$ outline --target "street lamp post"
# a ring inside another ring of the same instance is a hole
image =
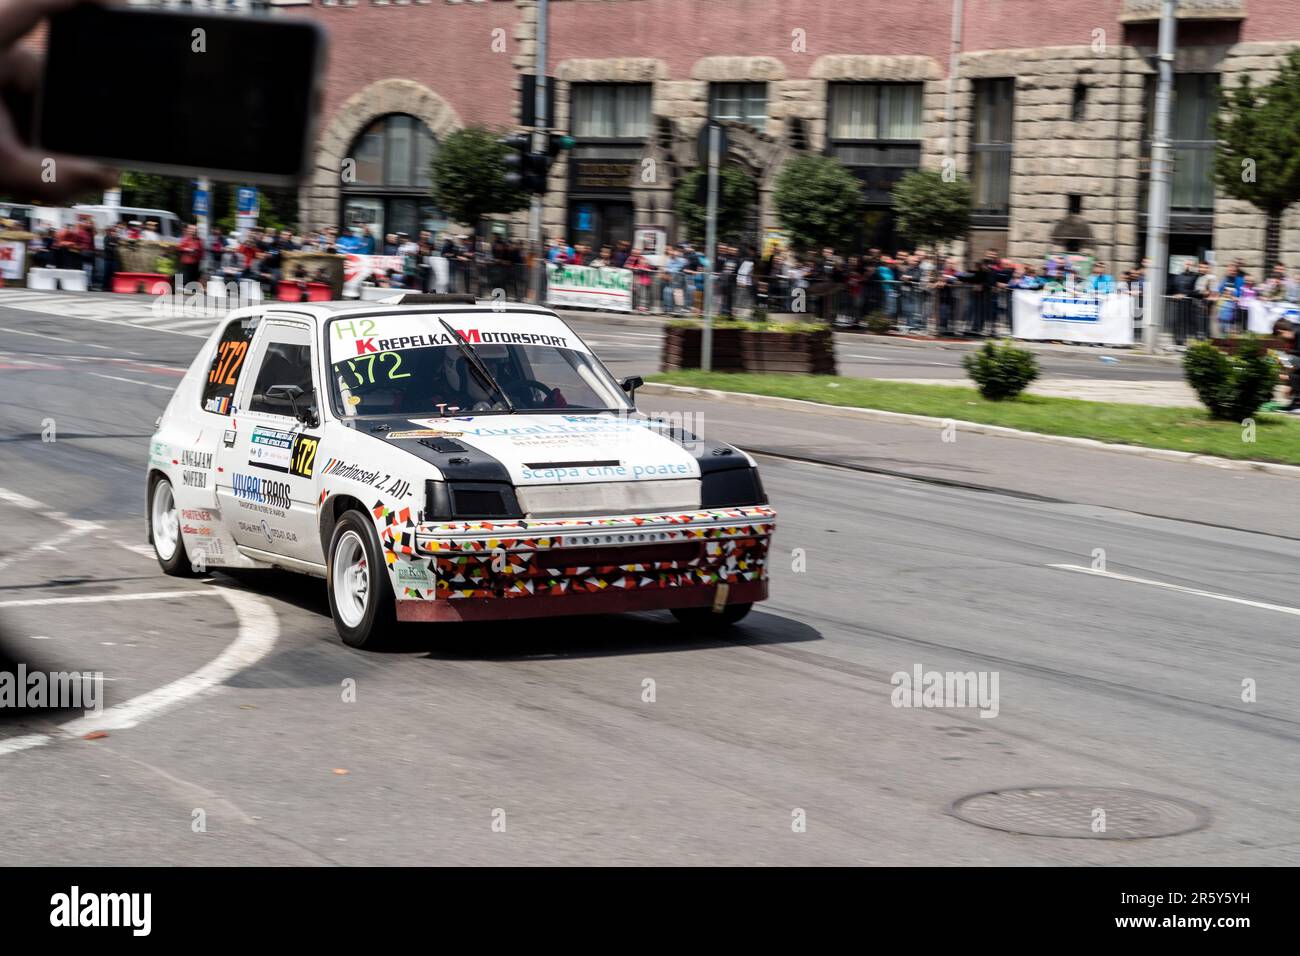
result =
[[[1165,302],[1164,295],[1168,269],[1171,165],[1170,126],[1176,35],[1177,0],[1163,0],[1158,38],[1156,99],[1152,141],[1146,251],[1149,265],[1145,274],[1143,341],[1145,351],[1153,353],[1157,350],[1158,337],[1163,324]]]
[[[536,59],[536,76],[534,110],[535,124],[533,136],[533,153],[538,154],[547,153],[549,144],[548,129],[553,119],[547,115],[548,98],[547,57],[548,22],[548,0],[538,0]],[[534,263],[531,278],[532,298],[538,305],[542,304],[545,269],[542,238],[543,195],[534,192],[530,201],[530,219],[529,236],[534,258]]]

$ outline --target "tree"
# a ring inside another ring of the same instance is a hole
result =
[[[972,194],[969,182],[961,178],[947,179],[936,170],[918,170],[907,174],[895,185],[891,197],[898,229],[921,247],[937,248],[939,244],[950,242],[963,236],[969,231]]]
[[[1221,113],[1215,119],[1213,129],[1217,142],[1214,173],[1217,183],[1230,197],[1252,203],[1265,215],[1265,270],[1278,261],[1282,215],[1288,207],[1300,200],[1300,76],[1300,51],[1292,49],[1273,80],[1256,88],[1249,74],[1243,72],[1236,90],[1222,89]]]
[[[499,142],[499,134],[485,127],[476,125],[453,132],[443,140],[432,164],[432,193],[435,203],[454,220],[470,225],[476,238],[479,234],[482,218],[489,213],[507,213],[528,207],[529,195],[506,182],[507,167],[506,158],[511,151],[509,147]],[[477,255],[470,255],[470,290],[478,290]]]
[[[528,196],[506,182],[508,147],[498,142],[498,134],[482,126],[471,126],[451,133],[443,140],[432,165],[432,192],[435,203],[454,220],[468,224],[477,232],[482,218],[489,213],[507,213],[528,207]]]
[[[778,177],[773,197],[778,218],[783,228],[789,234],[792,247],[798,251],[843,246],[853,238],[860,220],[861,182],[836,160],[826,156],[806,155],[794,158],[785,165]]]
[[[724,165],[719,168],[717,224],[718,238],[726,242],[738,242],[744,233],[747,223],[757,199],[757,189],[753,179],[744,171],[735,165]],[[696,168],[679,180],[675,190],[674,209],[678,222],[687,238],[694,242],[703,242],[706,236],[707,222],[707,168]]]

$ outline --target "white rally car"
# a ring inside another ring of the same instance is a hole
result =
[[[374,646],[395,621],[486,620],[668,608],[683,621],[711,624],[735,622],[768,593],[766,558],[774,523],[754,462],[745,452],[638,413],[632,400],[639,378],[618,383],[582,340],[553,311],[525,305],[477,304],[470,298],[404,295],[386,303],[267,304],[231,312],[213,331],[169,402],[151,442],[147,478],[148,532],[161,566],[172,575],[215,567],[288,569],[325,578],[336,629],[350,646]]]

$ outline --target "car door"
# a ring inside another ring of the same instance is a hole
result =
[[[246,548],[315,565],[325,563],[316,525],[316,465],[321,433],[319,403],[320,387],[315,368],[315,349],[310,322],[269,315],[261,324],[252,346],[249,368],[242,380],[234,420],[234,434],[226,434],[219,456],[224,480],[218,486],[219,503],[234,541]],[[285,386],[297,394],[286,397]]]

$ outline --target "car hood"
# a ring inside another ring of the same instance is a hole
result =
[[[387,432],[371,431],[372,436],[396,446],[440,467],[445,474],[469,477],[465,468],[478,473],[472,476],[479,480],[507,480],[516,486],[629,482],[699,478],[701,470],[694,442],[677,440],[660,424],[644,418],[606,414],[523,414],[436,418],[392,419]]]

